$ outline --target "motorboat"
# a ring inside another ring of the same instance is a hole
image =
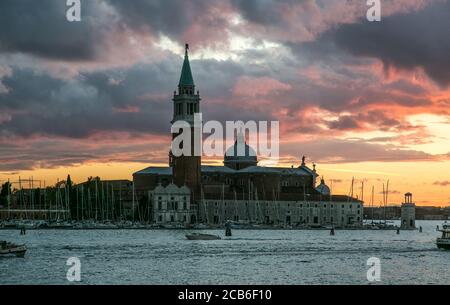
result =
[[[438,238],[436,242],[437,246],[439,249],[443,249],[450,250],[450,225],[449,225],[445,223],[443,226],[443,228],[437,231],[443,232],[441,238]]]
[[[18,257],[24,257],[25,253],[26,253],[27,249],[26,245],[18,245],[4,241],[0,241],[0,256],[9,256],[14,255]]]
[[[189,240],[218,240],[222,239],[220,236],[208,234],[198,233],[193,233],[191,234],[187,234],[186,237]]]

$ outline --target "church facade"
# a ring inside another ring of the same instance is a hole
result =
[[[318,175],[315,164],[312,169],[307,166],[305,156],[297,167],[259,167],[256,152],[246,143],[244,135],[240,131],[234,144],[224,153],[223,166],[211,166],[201,165],[201,156],[175,156],[169,151],[169,163],[167,167],[149,167],[133,174],[133,180],[137,196],[147,197],[152,207],[153,222],[159,224],[175,223],[182,224],[202,223],[213,225],[220,225],[228,221],[257,224],[293,226],[321,226],[328,225],[341,227],[362,225],[363,202],[347,196],[332,195],[329,188],[322,178],[318,186]],[[190,123],[194,135],[194,115],[200,113],[200,93],[196,89],[190,66],[187,45],[178,89],[173,96],[173,122],[181,120]],[[190,200],[179,201],[174,198],[186,198]],[[178,134],[171,134],[174,139]]]

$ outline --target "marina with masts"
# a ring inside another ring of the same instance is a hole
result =
[[[274,191],[270,200],[259,198],[259,192],[250,185],[247,193],[233,193],[231,198],[226,196],[225,185],[221,185],[221,195],[219,201],[206,197],[202,187],[201,196],[198,205],[190,207],[190,213],[195,213],[197,221],[158,221],[158,205],[152,192],[138,199],[133,182],[126,180],[114,180],[104,181],[97,177],[89,177],[86,182],[74,184],[69,175],[66,180],[59,180],[55,185],[50,187],[40,180],[19,178],[18,181],[9,181],[3,184],[9,186],[6,209],[0,209],[0,228],[7,229],[15,228],[38,229],[176,229],[192,228],[203,229],[222,227],[227,221],[232,223],[233,228],[252,229],[328,229],[332,228],[343,229],[396,229],[394,225],[389,223],[384,212],[385,220],[374,220],[373,211],[370,219],[365,219],[362,225],[344,225],[332,222],[333,218],[340,216],[331,209],[336,198],[331,193],[320,200],[314,207],[307,194],[303,194],[303,200],[294,202],[283,202],[280,198],[281,194]],[[321,217],[315,215],[329,215],[330,221],[321,225],[305,221],[310,217]],[[354,179],[352,179],[349,193],[342,205],[351,205],[354,194]],[[362,211],[364,196],[364,182],[361,182],[360,195],[355,197]],[[389,180],[385,187],[383,183],[383,208],[387,207]],[[374,188],[373,186],[370,207],[374,206]],[[302,223],[303,215],[306,219]]]

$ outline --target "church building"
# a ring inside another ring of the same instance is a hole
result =
[[[318,175],[315,164],[312,168],[307,166],[305,156],[297,167],[264,167],[258,165],[258,158],[255,150],[246,143],[244,134],[240,131],[234,144],[224,153],[223,166],[212,166],[202,165],[201,156],[175,156],[169,151],[169,163],[167,167],[149,167],[133,174],[133,180],[137,196],[149,198],[152,208],[153,222],[157,224],[165,224],[169,223],[188,224],[202,223],[212,225],[222,225],[227,221],[282,226],[329,226],[344,227],[362,225],[363,202],[351,197],[340,195],[333,195],[322,178],[317,186]],[[177,91],[173,95],[173,112],[172,123],[181,120],[190,123],[193,144],[194,126],[194,115],[200,113],[201,105],[200,93],[196,89],[189,61],[188,45],[186,45],[185,56]],[[184,198],[179,203],[175,198]],[[238,151],[246,154],[237,155]],[[173,139],[178,135],[172,134]]]

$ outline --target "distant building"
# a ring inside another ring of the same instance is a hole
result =
[[[320,185],[316,186],[317,174],[315,164],[312,169],[307,166],[305,157],[303,157],[299,166],[290,168],[276,167],[263,167],[258,165],[258,158],[254,149],[246,143],[244,133],[239,132],[235,142],[224,154],[224,166],[211,166],[201,165],[201,157],[183,156],[176,157],[169,151],[169,167],[149,167],[133,174],[133,181],[138,198],[151,194],[153,202],[153,222],[185,222],[185,215],[191,223],[197,222],[221,224],[228,220],[262,223],[282,224],[335,225],[340,226],[361,225],[363,217],[363,202],[348,196],[332,196],[330,189],[322,178]],[[200,113],[200,93],[196,91],[189,62],[187,46],[178,89],[173,95],[173,115],[172,122],[182,120],[192,125],[194,115]],[[189,207],[186,211],[178,205],[176,209],[169,205],[171,194],[175,192],[174,198],[179,198],[181,189],[190,191]],[[181,188],[176,191],[174,186]],[[178,134],[172,134],[174,139]],[[241,156],[236,153],[244,152]],[[192,149],[195,143],[191,143]]]
[[[415,211],[416,207],[414,203],[412,201],[412,194],[410,193],[406,193],[405,196],[405,202],[402,204],[401,209],[401,229],[408,230],[412,230],[416,228],[415,225]]]

